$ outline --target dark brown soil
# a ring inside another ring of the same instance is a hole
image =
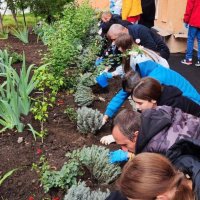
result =
[[[0,176],[1,176],[11,169],[18,168],[18,170],[3,183],[0,188],[0,200],[28,200],[32,196],[35,200],[52,199],[55,197],[62,199],[64,195],[64,191],[60,190],[54,190],[46,194],[45,194],[38,177],[38,175],[35,171],[31,169],[33,163],[38,163],[40,156],[37,152],[38,148],[42,150],[42,154],[46,156],[50,165],[55,169],[60,169],[65,161],[65,156],[66,152],[76,149],[85,145],[90,146],[93,144],[101,145],[99,139],[103,136],[111,133],[111,121],[101,129],[97,135],[88,136],[84,136],[77,132],[76,125],[70,121],[64,112],[67,105],[74,107],[76,106],[72,95],[68,95],[64,90],[58,94],[56,104],[50,111],[48,120],[45,126],[48,130],[48,134],[44,139],[43,144],[38,138],[36,142],[29,130],[25,129],[23,133],[18,133],[14,131],[8,131],[0,135]],[[20,53],[25,52],[27,64],[35,64],[38,66],[41,62],[42,54],[46,52],[47,48],[40,42],[37,43],[37,37],[32,33],[29,38],[30,43],[25,45],[17,39],[10,35],[8,40],[0,40],[0,45],[1,49],[7,48]],[[121,83],[120,79],[115,79],[110,82],[109,91],[103,91],[97,85],[92,89],[96,95],[100,95],[106,99],[106,102],[100,102],[96,101],[91,107],[96,108],[103,113],[108,102],[120,88]],[[40,124],[32,118],[34,117],[30,115],[23,120],[33,125],[34,129],[39,130]],[[18,138],[23,136],[23,142],[18,143]],[[114,144],[109,146],[114,150],[118,146]],[[130,106],[127,102],[124,106]],[[64,102],[61,105],[60,102]]]

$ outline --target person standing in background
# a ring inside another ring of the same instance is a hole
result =
[[[153,27],[154,26],[154,22],[156,9],[155,4],[155,0],[141,0],[142,9],[142,13],[140,17],[140,19],[138,23],[143,25],[149,28]]]
[[[185,58],[180,62],[187,65],[192,65],[192,58],[193,54],[194,42],[195,38],[197,38],[198,46],[198,53],[197,55],[198,59],[194,66],[196,66],[200,67],[200,0],[188,0],[187,2],[186,9],[183,20],[185,24],[185,27],[188,28],[188,32],[187,47]]]
[[[126,20],[132,23],[138,23],[138,22],[140,18],[140,14],[141,16],[142,12],[141,0],[122,0],[122,20]]]
[[[121,15],[122,4],[122,0],[110,0],[110,12],[113,14]]]

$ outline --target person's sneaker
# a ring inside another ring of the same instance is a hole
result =
[[[188,65],[192,65],[192,59],[184,59],[180,62],[183,64]]]
[[[195,64],[195,66],[200,67],[200,60],[198,60]]]

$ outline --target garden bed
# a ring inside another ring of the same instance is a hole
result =
[[[8,171],[18,167],[18,170],[4,182],[0,188],[0,199],[5,200],[28,200],[32,196],[35,200],[50,199],[57,197],[61,200],[66,192],[57,189],[52,190],[48,193],[45,193],[39,179],[38,175],[32,168],[32,163],[38,163],[41,155],[45,155],[50,165],[54,169],[59,170],[63,165],[66,160],[65,153],[86,145],[90,146],[93,144],[101,145],[99,141],[101,137],[111,133],[111,122],[107,123],[96,135],[92,135],[86,136],[82,135],[77,131],[76,124],[70,121],[66,114],[64,112],[67,106],[77,108],[72,94],[68,94],[65,90],[58,93],[56,103],[49,111],[48,121],[44,124],[48,131],[48,135],[44,139],[43,144],[39,138],[35,141],[30,131],[26,129],[21,133],[16,133],[18,132],[8,130],[0,135],[0,175],[4,174]],[[29,36],[30,43],[25,45],[17,39],[10,35],[8,40],[0,40],[0,45],[2,50],[5,48],[10,49],[19,53],[25,52],[26,57],[26,61],[28,64],[34,64],[38,67],[41,62],[42,55],[46,52],[47,48],[41,42],[37,42],[37,36],[32,33]],[[93,92],[95,95],[99,95],[105,98],[106,102],[101,102],[95,101],[91,107],[97,109],[103,113],[108,102],[121,87],[121,83],[120,79],[115,79],[110,82],[108,90],[103,90],[96,86],[93,87]],[[25,121],[33,126],[35,130],[39,130],[40,126],[39,122],[35,121],[32,115],[30,114],[22,120]],[[90,175],[86,172],[85,178],[91,188],[97,187],[94,182],[90,181]],[[114,150],[118,146],[114,144],[109,146]],[[19,141],[19,137],[23,137],[23,141]],[[124,106],[129,107],[128,101]],[[18,63],[16,67],[21,66]],[[113,187],[113,184],[107,187]]]

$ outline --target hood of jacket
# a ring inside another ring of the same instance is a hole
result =
[[[160,66],[162,70],[163,67],[161,66],[157,63],[151,60],[146,60],[148,61],[142,61],[144,62],[137,63],[136,67],[136,71],[138,71],[141,76],[141,77],[145,77],[149,75],[154,69]]]
[[[149,109],[145,111],[144,111],[141,116],[141,127],[138,136],[136,144],[136,154],[142,152],[143,148],[147,145],[150,140],[162,130],[167,127],[169,127],[172,123],[171,117],[167,110],[159,109]]]

